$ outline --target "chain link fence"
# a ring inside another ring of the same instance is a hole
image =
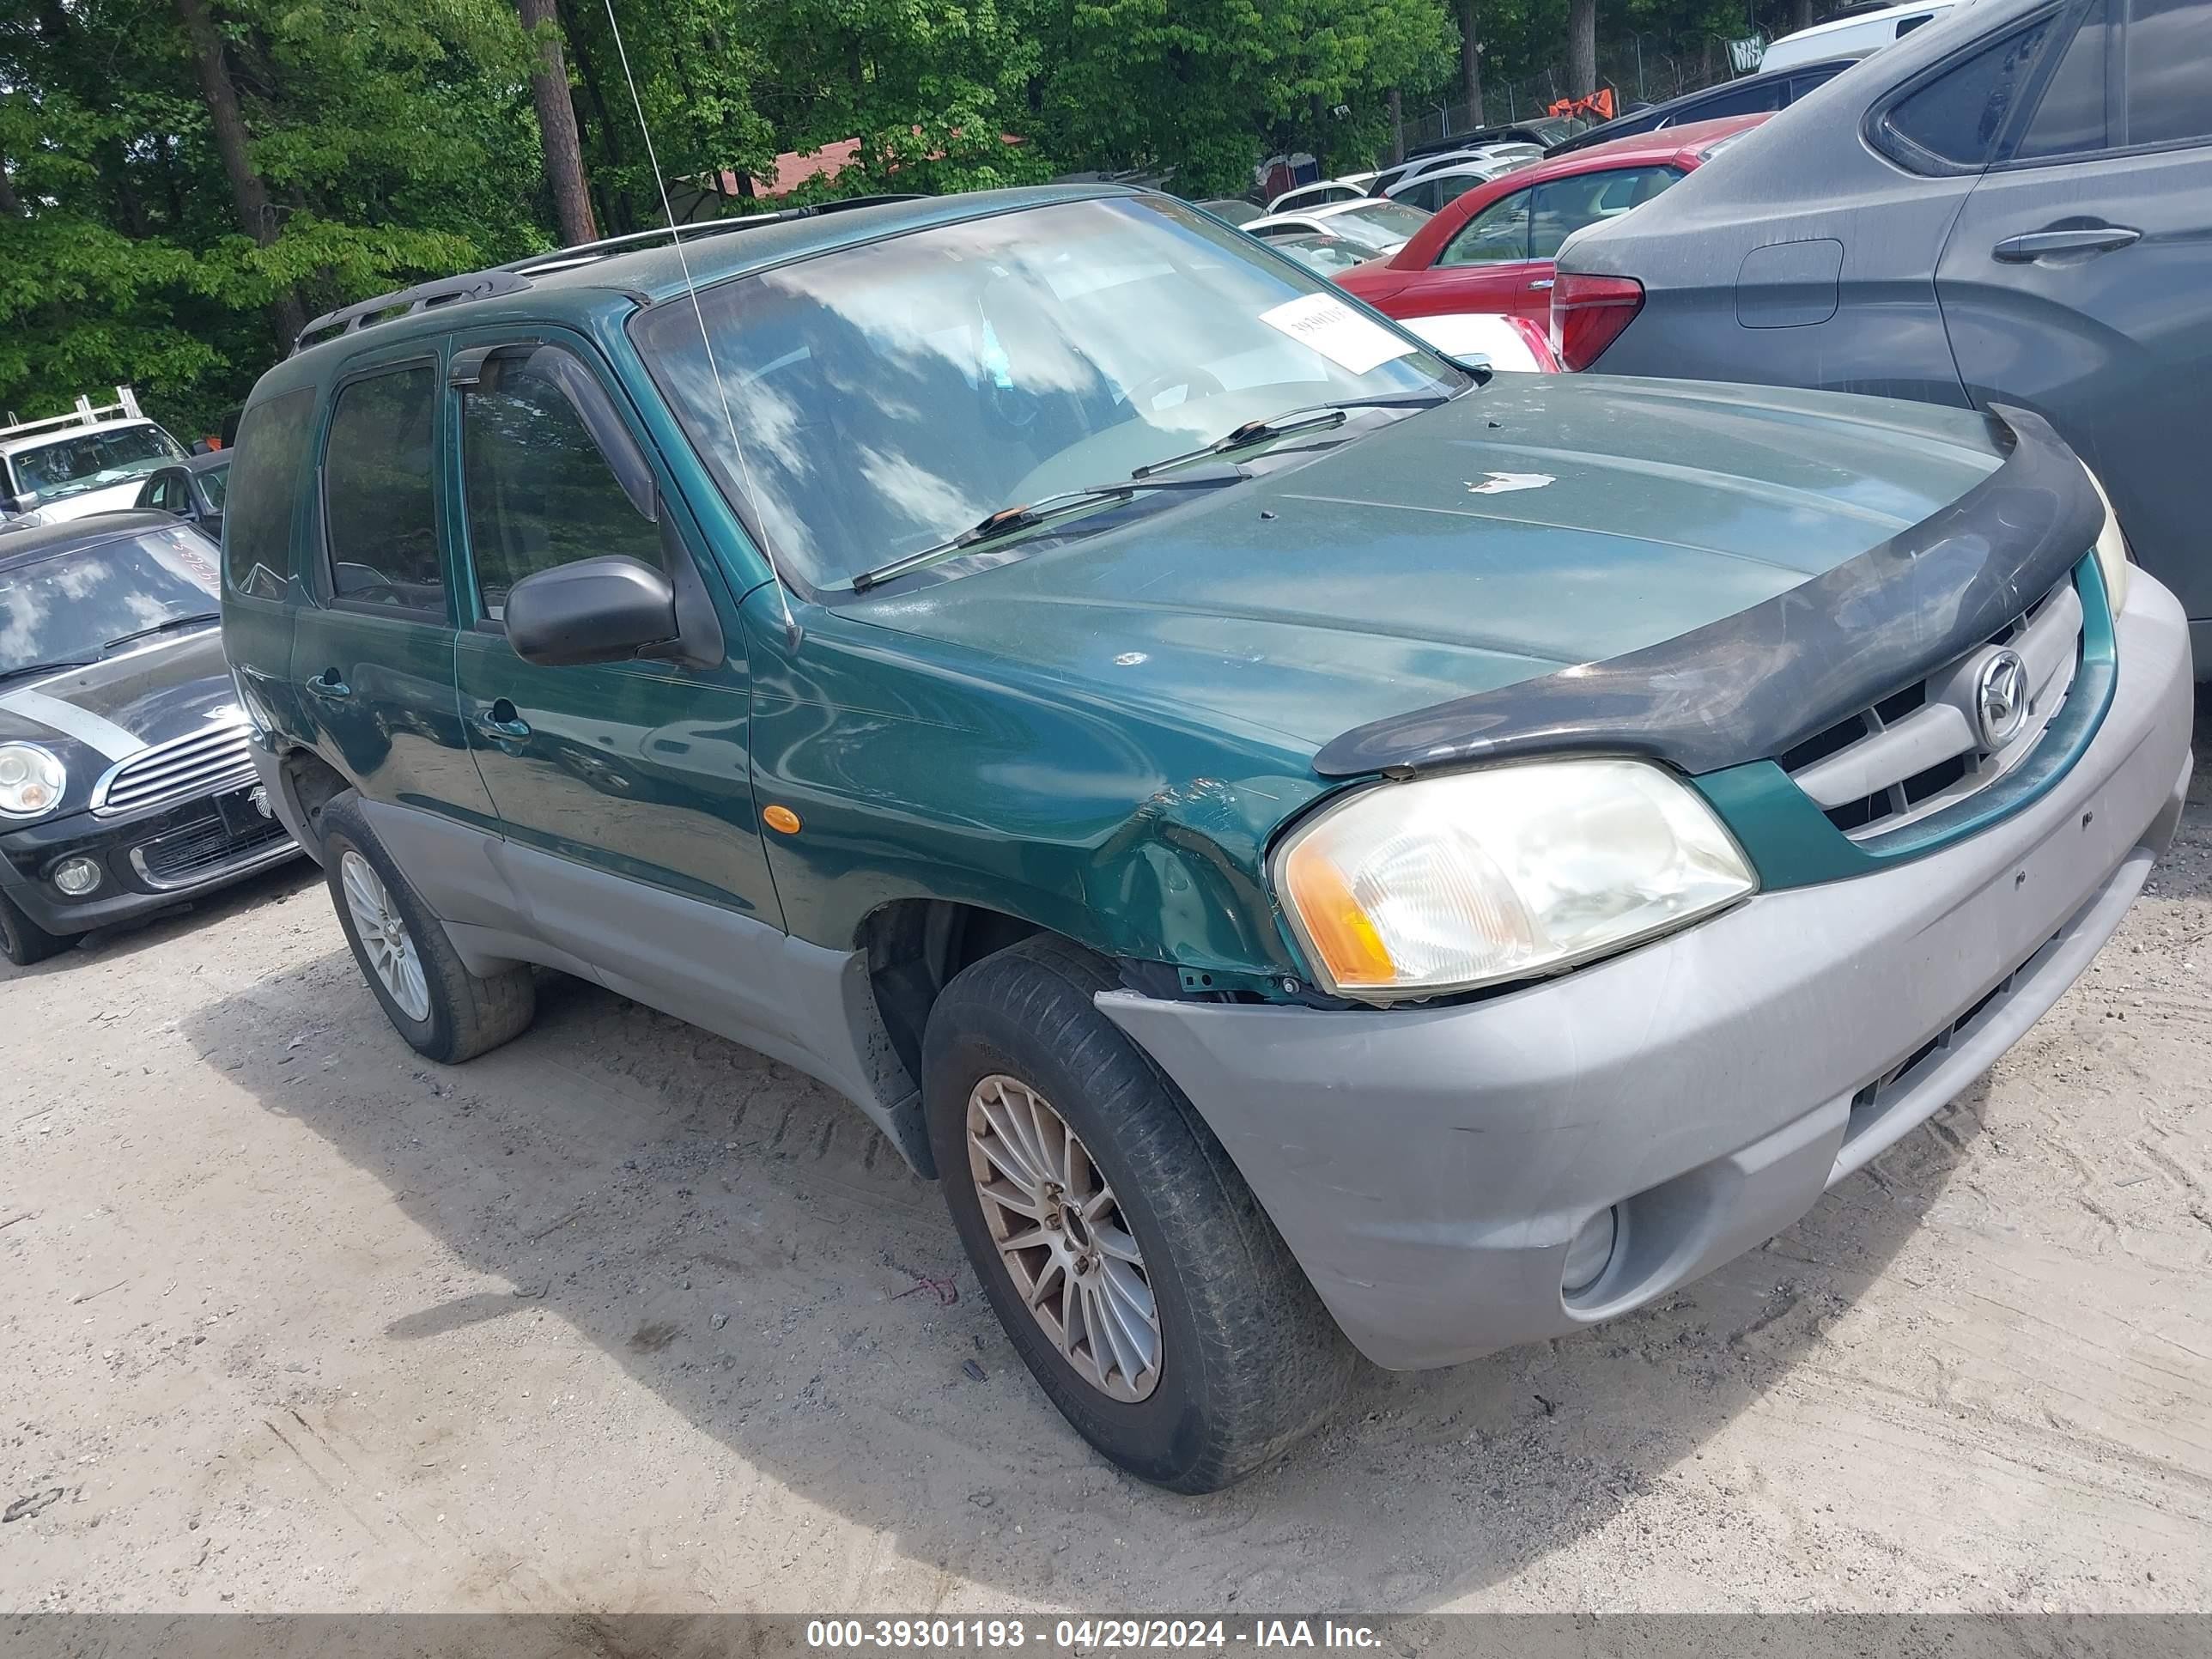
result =
[[[1633,102],[1662,102],[1731,78],[1727,45],[1717,35],[1687,47],[1676,37],[1640,33],[1607,41],[1599,56],[1599,85],[1613,88],[1617,111]],[[1404,142],[1409,149],[1482,126],[1516,122],[1541,115],[1553,103],[1596,89],[1570,87],[1566,66],[1561,62],[1513,81],[1485,80],[1482,109],[1479,119],[1467,102],[1434,103],[1420,107],[1407,100]]]

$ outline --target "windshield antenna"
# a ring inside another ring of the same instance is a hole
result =
[[[759,526],[759,541],[781,603],[788,647],[796,649],[801,635],[775,554],[765,514],[762,512],[743,443],[738,434],[726,388],[721,377],[664,177],[660,170],[611,0],[605,0],[610,27],[647,150],[647,156],[703,347],[732,446],[736,453],[745,494]]]

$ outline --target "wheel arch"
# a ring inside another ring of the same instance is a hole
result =
[[[918,1088],[922,1075],[921,1045],[930,1012],[946,984],[963,969],[1026,938],[1054,931],[1008,912],[962,901],[926,897],[903,897],[884,902],[861,918],[852,943],[865,958],[870,987],[885,1037]]]

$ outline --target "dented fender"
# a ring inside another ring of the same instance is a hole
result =
[[[1310,746],[1196,710],[1181,717],[1122,704],[1014,665],[946,647],[918,659],[897,636],[817,611],[798,650],[788,649],[778,612],[760,627],[757,597],[745,606],[756,684],[751,738],[757,806],[782,805],[799,818],[798,833],[767,835],[769,858],[789,931],[812,943],[851,949],[872,913],[901,899],[939,899],[995,910],[1071,938],[1110,957],[1150,961],[1257,988],[1304,975],[1264,878],[1265,849],[1277,828],[1328,789],[1309,767]]]

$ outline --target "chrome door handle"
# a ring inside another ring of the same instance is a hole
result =
[[[1994,258],[2008,263],[2026,263],[2052,253],[2115,251],[2141,240],[2141,231],[2120,226],[2106,225],[2051,229],[2011,236],[1999,242],[1993,250]]]
[[[1530,290],[1550,290],[1554,285],[1554,279],[1547,278],[1534,280],[1528,284]]]
[[[339,676],[337,669],[333,668],[306,682],[306,689],[315,696],[331,701],[342,700],[350,696],[350,688]]]
[[[477,723],[487,732],[498,738],[516,741],[528,738],[532,733],[532,727],[519,716],[519,712],[509,700],[499,698],[477,716]]]

